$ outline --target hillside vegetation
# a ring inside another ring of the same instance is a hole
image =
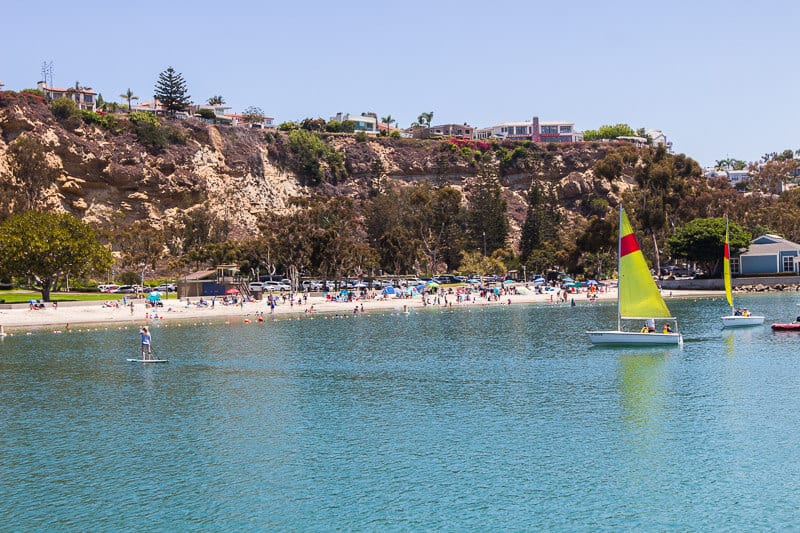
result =
[[[485,143],[471,141],[370,138],[303,130],[273,132],[159,117],[139,113],[108,115],[77,111],[31,94],[0,91],[0,184],[3,196],[0,218],[29,209],[67,211],[95,227],[116,255],[116,271],[131,269],[144,262],[161,271],[176,273],[219,262],[236,262],[245,269],[332,277],[381,272],[394,274],[454,271],[499,271],[526,266],[529,272],[558,268],[593,276],[611,273],[614,263],[617,205],[624,201],[649,256],[665,262],[663,246],[673,229],[697,217],[728,215],[753,233],[769,230],[799,241],[798,196],[790,192],[780,196],[738,193],[721,180],[705,181],[696,162],[681,154],[617,143],[594,142],[565,145],[509,141]]]

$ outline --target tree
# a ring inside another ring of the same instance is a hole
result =
[[[701,269],[708,273],[717,274],[723,253],[725,238],[725,218],[697,218],[678,228],[674,234],[669,238],[667,243],[673,255],[690,261],[697,262]],[[729,234],[730,254],[734,255],[749,246],[751,235],[732,221],[729,226]]]
[[[51,288],[64,276],[80,277],[92,271],[103,272],[107,271],[112,263],[111,251],[98,242],[93,229],[72,215],[64,213],[42,213],[34,211],[15,215],[0,224],[0,277],[6,276],[34,278],[41,286],[42,300],[49,301]]]
[[[208,105],[216,106],[217,105],[221,105],[225,104],[224,96],[220,95],[215,95],[213,96],[207,100]]]
[[[265,115],[263,111],[258,107],[254,106],[250,106],[244,110],[242,118],[244,122],[248,124],[252,124],[259,123],[264,121]]]
[[[27,210],[35,209],[60,173],[59,169],[50,166],[46,158],[46,147],[38,140],[22,135],[16,141],[12,143],[8,150],[8,164],[15,187],[21,194],[24,201],[23,208]]]
[[[139,98],[140,97],[134,95],[130,88],[128,88],[126,92],[122,94],[120,94],[120,96],[123,100],[127,101],[128,106],[128,110],[131,111],[132,109],[131,101],[134,100],[138,100]]]
[[[434,115],[433,111],[429,112],[421,113],[418,118],[417,121],[420,126],[426,127],[430,127]]]
[[[381,121],[387,125],[387,135],[391,129],[391,124],[397,122],[390,114],[386,116],[381,118]]]
[[[485,164],[479,170],[475,185],[469,199],[469,205],[467,211],[468,230],[475,248],[483,251],[484,255],[490,255],[494,250],[506,247],[506,241],[509,231],[509,223],[507,215],[507,202],[502,196],[502,190],[495,167]]]
[[[184,110],[190,103],[190,97],[187,90],[187,84],[180,73],[178,73],[170,66],[165,71],[161,72],[155,86],[155,97],[164,107],[171,114]]]
[[[635,136],[636,132],[627,124],[617,124],[615,125],[603,125],[597,130],[586,130],[584,133],[584,140],[587,141],[602,139],[615,139],[622,136]]]

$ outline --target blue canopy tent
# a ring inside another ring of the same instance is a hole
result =
[[[396,294],[395,292],[395,288],[391,285],[387,285],[389,286],[384,287],[381,292],[382,295],[394,296]]]

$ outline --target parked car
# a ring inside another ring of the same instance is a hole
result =
[[[253,292],[258,292],[262,291],[264,286],[264,282],[250,282],[248,286],[249,290]]]
[[[322,290],[324,286],[322,282],[318,280],[306,280],[301,283],[301,287],[305,290],[313,291],[317,291]]]
[[[119,288],[119,285],[113,284],[101,284],[99,285],[98,286],[98,291],[101,292],[105,293],[109,293]]]
[[[161,292],[175,292],[176,290],[176,285],[172,283],[162,283],[162,284],[156,287],[155,289]]]
[[[135,287],[130,285],[122,285],[124,286],[120,286],[115,289],[110,291],[111,293],[126,294],[130,294],[136,292]]]
[[[263,283],[263,291],[291,291],[291,287],[287,283],[276,281],[267,281]]]

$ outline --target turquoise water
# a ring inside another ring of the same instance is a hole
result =
[[[766,326],[734,331],[721,330],[719,317],[725,309],[720,299],[669,301],[687,341],[682,349],[615,349],[590,347],[583,330],[615,325],[615,305],[515,306],[289,321],[259,324],[155,327],[153,336],[158,355],[170,358],[168,365],[143,366],[124,362],[139,349],[136,329],[13,336],[0,341],[0,529],[7,530],[452,530],[756,530],[793,528],[797,522],[800,481],[800,359],[797,333],[771,333],[768,323],[795,319],[800,294],[741,298],[736,302],[768,316]]]

